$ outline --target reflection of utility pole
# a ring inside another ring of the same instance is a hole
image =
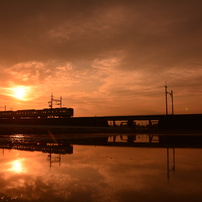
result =
[[[168,92],[167,89],[168,88],[166,82],[165,85],[165,100],[166,104],[165,102],[166,106],[166,115],[168,115],[168,104],[167,95],[169,94],[171,97],[172,110],[172,114],[174,114],[174,106],[173,97],[173,93],[172,89],[171,92]]]
[[[49,160],[50,166],[49,164],[51,170],[52,164],[53,163],[59,163],[59,167],[61,164],[61,154],[57,154],[59,155],[54,157],[53,159],[52,154],[53,153],[49,153],[48,157],[47,158],[48,162]]]
[[[173,152],[172,151],[173,157],[172,156],[173,160],[173,164],[171,170],[170,167],[170,158],[169,149],[171,148],[167,148],[167,177],[168,181],[170,178],[170,171],[174,171],[172,172],[175,173],[175,148],[172,148]]]

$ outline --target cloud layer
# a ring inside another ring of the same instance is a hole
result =
[[[58,1],[22,1],[0,1],[0,43],[2,48],[0,49],[1,89],[2,94],[0,98],[3,105],[7,103],[11,108],[37,108],[45,107],[51,93],[58,97],[63,95],[64,105],[74,107],[77,115],[137,114],[152,113],[164,113],[164,85],[166,81],[175,94],[175,108],[177,113],[185,113],[185,108],[190,108],[189,113],[201,113],[202,109],[198,102],[201,97],[202,77],[201,59],[202,51],[201,27],[202,19],[201,11],[202,7],[201,1],[184,1],[180,0],[174,1],[132,1],[128,0],[124,1],[119,0],[99,1],[90,0],[84,1],[79,0],[75,1],[62,0]],[[21,103],[6,97],[8,88],[18,85],[29,86],[33,89],[29,96],[29,101]]]

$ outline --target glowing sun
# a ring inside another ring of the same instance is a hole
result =
[[[26,95],[27,95],[29,89],[27,88],[29,87],[22,86],[19,86],[12,88],[12,92],[14,98],[15,97],[19,99],[24,100],[26,99]]]

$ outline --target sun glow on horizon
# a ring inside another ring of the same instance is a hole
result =
[[[29,92],[29,89],[31,88],[24,86],[16,86],[18,87],[11,88],[12,93],[11,97],[12,96],[19,99],[23,100],[27,100],[27,96]]]

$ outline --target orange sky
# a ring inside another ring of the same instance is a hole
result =
[[[174,105],[175,113],[202,113],[201,101],[202,97],[202,26],[202,2],[196,0],[192,1],[184,0],[168,1],[152,0],[135,1],[127,0],[110,0],[106,1],[94,0],[77,1],[63,0],[38,1],[30,0],[10,1],[2,0],[0,4],[0,42],[1,46],[0,53],[0,106],[3,111],[6,104],[6,110],[27,109],[36,109],[47,108],[52,91],[56,99],[63,96],[63,106],[75,108],[75,116],[116,115],[153,114],[165,114],[165,103],[164,86],[166,80],[168,87],[168,91],[174,90]]]

